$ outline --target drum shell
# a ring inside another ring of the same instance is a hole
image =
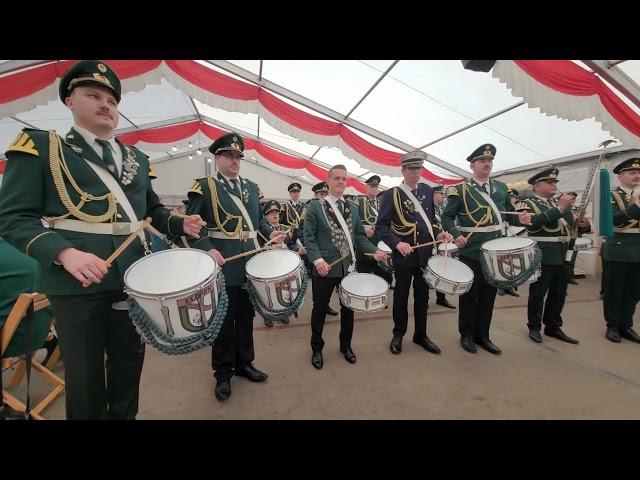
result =
[[[505,248],[501,249],[491,249],[485,248],[486,242],[480,247],[480,253],[483,257],[487,267],[488,273],[493,281],[506,282],[513,282],[516,277],[526,270],[530,268],[535,259],[536,245],[536,241],[523,237],[515,237],[519,240],[527,240],[526,246],[515,248],[507,248],[509,241],[514,237],[504,237],[506,238],[490,240],[490,242],[504,241]],[[532,277],[536,277],[535,273]]]
[[[471,288],[473,284],[473,271],[461,261],[451,258],[446,261],[451,262],[456,262],[464,266],[471,274],[471,280],[456,280],[452,278],[448,278],[437,272],[433,267],[435,261],[440,261],[441,256],[437,256],[429,259],[427,266],[423,271],[423,277],[429,286],[437,291],[452,295],[461,295],[468,292]]]
[[[248,279],[252,284],[262,303],[267,309],[272,311],[285,309],[289,307],[293,304],[300,293],[302,285],[304,264],[300,255],[293,251],[289,250],[280,250],[276,249],[260,253],[251,258],[245,266],[246,274]],[[259,257],[266,254],[272,256],[272,252],[279,252],[285,255],[293,255],[297,256],[297,265],[292,269],[277,276],[271,277],[252,275],[248,272],[252,267],[252,262],[257,262],[261,260]]]
[[[359,312],[369,313],[379,311],[385,309],[387,305],[387,295],[389,291],[389,286],[385,280],[372,274],[364,273],[349,274],[340,282],[339,293],[341,303],[346,307]],[[381,287],[377,293],[367,295],[357,294],[350,290],[350,285],[354,278],[354,274],[358,276],[357,283],[363,282],[368,279]]]

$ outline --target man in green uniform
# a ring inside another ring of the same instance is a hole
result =
[[[514,211],[508,196],[506,184],[489,178],[497,148],[490,144],[482,144],[467,158],[474,175],[469,181],[449,188],[447,195],[447,205],[442,215],[442,228],[452,234],[459,249],[458,258],[473,270],[474,276],[471,290],[459,297],[459,329],[462,348],[471,353],[477,353],[476,343],[492,354],[500,354],[501,350],[489,340],[489,332],[496,292],[496,288],[489,284],[484,277],[479,260],[479,249],[484,242],[504,236],[505,227],[500,211]],[[531,215],[524,213],[518,217],[521,223],[528,223]]]
[[[119,119],[118,104],[121,97],[121,84],[116,74],[105,62],[84,60],[74,65],[60,80],[59,98],[72,111],[74,126],[63,139],[53,132],[25,128],[7,150],[8,162],[0,195],[0,232],[9,243],[37,260],[40,265],[39,291],[47,295],[55,312],[57,332],[65,365],[67,419],[133,419],[138,411],[139,382],[144,356],[144,347],[127,313],[126,296],[123,292],[123,277],[127,267],[144,256],[142,242],[134,241],[120,254],[109,269],[105,261],[141,223],[147,217],[151,217],[153,226],[164,233],[196,235],[204,223],[199,216],[184,217],[173,215],[160,202],[151,185],[151,179],[154,175],[147,156],[136,148],[122,144],[113,134]],[[105,350],[107,356],[105,385]]]
[[[526,226],[529,238],[535,240],[542,252],[541,271],[540,278],[529,285],[528,312],[528,320],[529,338],[537,343],[543,342],[540,333],[542,324],[544,323],[544,334],[577,345],[579,341],[566,335],[561,329],[563,322],[561,314],[565,301],[568,283],[572,271],[571,256],[573,252],[569,250],[570,228],[574,223],[572,208],[575,198],[569,194],[563,194],[557,201],[553,198],[557,191],[558,169],[549,168],[532,176],[527,182],[532,185],[535,196],[517,203],[516,210],[531,213],[531,225]]]
[[[377,231],[376,233],[376,223],[379,215],[380,205],[378,195],[381,178],[377,175],[373,175],[365,182],[367,190],[367,194],[363,196],[357,196],[352,201],[354,207],[358,209],[365,233],[370,242],[377,246],[380,239]],[[385,279],[391,286],[393,279],[391,273],[384,272],[376,261],[372,257],[365,255],[363,251],[356,249],[356,263],[357,271],[363,273],[372,273]]]
[[[613,212],[613,236],[608,238],[604,246],[603,254],[604,260],[603,278],[604,296],[603,301],[604,315],[607,327],[606,338],[615,343],[621,342],[621,338],[640,344],[640,337],[633,329],[633,318],[637,304],[640,298],[640,216],[640,158],[634,157],[620,163],[613,170],[618,176],[620,186],[611,192],[611,197]]]
[[[240,135],[233,132],[222,136],[212,143],[208,150],[215,156],[215,162],[218,172],[216,176],[196,179],[188,194],[187,214],[200,214],[207,223],[201,233],[201,239],[190,242],[194,248],[208,251],[222,268],[229,302],[227,313],[220,332],[212,347],[212,366],[216,380],[215,395],[219,401],[226,401],[231,394],[230,380],[234,375],[244,377],[253,382],[264,382],[268,376],[251,365],[255,357],[253,339],[253,321],[255,314],[246,286],[245,264],[250,259],[249,255],[225,263],[226,258],[259,248],[258,233],[279,243],[284,239],[283,233],[268,226],[260,208],[261,193],[257,184],[239,175],[241,161],[244,156],[244,142]]]
[[[328,172],[329,194],[322,200],[313,199],[309,204],[305,218],[304,229],[305,244],[311,261],[314,265],[313,274],[314,278],[312,286],[313,296],[313,307],[311,323],[312,330],[311,345],[313,353],[311,363],[317,369],[321,369],[323,365],[322,351],[324,344],[322,333],[326,315],[326,309],[332,292],[345,276],[352,272],[355,261],[354,247],[359,246],[364,252],[373,253],[376,260],[383,261],[388,257],[367,239],[357,209],[345,201],[343,195],[348,177],[346,169],[343,165],[335,165]],[[349,363],[356,363],[356,357],[351,347],[354,312],[341,304],[340,350]]]

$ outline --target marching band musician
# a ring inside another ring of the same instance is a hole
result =
[[[414,329],[413,342],[433,354],[441,353],[440,348],[428,337],[426,332],[428,301],[428,287],[421,270],[426,266],[433,249],[433,245],[416,248],[412,247],[437,240],[451,239],[451,235],[444,233],[433,227],[434,217],[433,190],[429,185],[419,182],[424,161],[428,155],[422,151],[413,151],[405,154],[400,158],[402,175],[404,179],[400,186],[385,191],[381,199],[381,208],[376,227],[380,237],[392,250],[394,272],[396,281],[393,306],[393,336],[389,347],[392,354],[399,354],[402,350],[402,339],[407,330],[408,318],[407,302],[410,288],[413,280],[414,302]]]
[[[500,211],[515,211],[508,197],[506,184],[489,178],[497,148],[491,144],[482,144],[467,158],[474,176],[467,182],[449,188],[447,205],[442,215],[442,225],[444,230],[452,234],[459,249],[458,258],[473,270],[474,276],[472,287],[468,292],[460,296],[459,305],[459,330],[461,337],[460,341],[463,348],[470,353],[477,353],[476,343],[492,354],[500,354],[501,350],[489,339],[489,333],[494,303],[497,289],[487,282],[483,275],[479,259],[479,249],[484,242],[503,236],[504,226]],[[518,216],[519,223],[528,223],[531,217],[527,212]],[[467,232],[468,238],[462,235]]]
[[[230,380],[234,375],[247,378],[250,382],[264,382],[268,376],[251,365],[255,357],[253,341],[253,321],[255,313],[246,286],[245,264],[250,256],[245,256],[226,263],[224,258],[258,249],[258,233],[278,244],[284,239],[283,232],[271,228],[266,222],[260,210],[261,193],[257,184],[239,175],[241,161],[244,156],[244,143],[241,136],[233,132],[219,137],[208,149],[214,155],[218,172],[216,177],[197,178],[188,193],[189,201],[186,209],[189,214],[199,213],[206,222],[199,240],[191,242],[192,247],[208,251],[222,268],[226,284],[226,291],[229,299],[228,310],[219,334],[212,346],[212,366],[216,380],[215,397],[220,401],[226,401],[231,394]]]
[[[4,238],[21,251],[36,259],[40,265],[39,292],[46,294],[54,310],[57,332],[65,367],[66,419],[134,419],[138,410],[139,386],[145,348],[129,317],[123,285],[123,276],[128,267],[144,255],[143,244],[133,241],[114,261],[109,270],[105,261],[147,217],[151,217],[153,226],[164,233],[197,236],[204,221],[197,215],[186,217],[173,214],[161,204],[151,185],[151,180],[155,175],[146,155],[134,147],[122,144],[113,134],[119,119],[118,107],[122,94],[120,79],[108,64],[94,60],[83,60],[71,67],[60,80],[59,98],[71,111],[75,126],[62,138],[54,132],[25,128],[7,150],[8,161],[0,198],[0,229]]]
[[[637,303],[640,299],[640,199],[640,158],[634,157],[622,162],[614,168],[613,172],[618,175],[620,186],[611,192],[611,198],[613,210],[613,227],[614,235],[608,239],[604,246],[603,255],[605,267],[603,271],[603,282],[604,294],[603,303],[604,315],[607,327],[606,339],[619,344],[622,338],[640,344],[640,337],[633,329],[633,318]]]
[[[573,267],[570,261],[566,261],[570,237],[570,226],[574,225],[572,206],[576,197],[570,194],[563,194],[557,201],[553,198],[557,191],[558,175],[558,168],[549,168],[532,176],[527,182],[532,186],[535,196],[517,203],[516,210],[532,214],[531,225],[526,226],[529,238],[534,239],[542,252],[541,277],[529,285],[528,312],[528,320],[529,338],[537,343],[543,342],[539,331],[544,323],[544,334],[572,344],[579,344],[578,340],[568,336],[561,329],[563,322],[561,314],[565,301],[568,283]],[[586,221],[581,224],[581,230],[590,231],[590,225]]]

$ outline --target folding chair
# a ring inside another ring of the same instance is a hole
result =
[[[49,301],[44,294],[34,293],[23,293],[17,299],[3,327],[0,331],[0,358],[2,357],[20,323],[25,317],[30,305],[33,304],[34,313],[50,305]],[[53,386],[47,395],[36,405],[31,410],[31,414],[34,419],[44,420],[40,413],[58,396],[63,393],[65,388],[64,381],[49,370],[59,360],[59,345],[47,364],[48,368],[44,366],[33,358],[33,353],[31,360],[33,371],[39,373],[42,378]],[[12,387],[18,387],[24,377],[25,361],[22,357],[18,360],[9,358],[2,361],[2,366],[19,363],[18,367],[11,382]],[[2,394],[5,403],[15,410],[25,412],[26,406],[3,388]]]

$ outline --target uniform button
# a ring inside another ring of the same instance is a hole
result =
[[[116,218],[122,218],[122,215],[120,214],[116,214]]]

